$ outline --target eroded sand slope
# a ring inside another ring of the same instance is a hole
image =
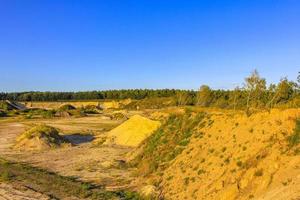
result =
[[[248,118],[244,113],[238,114],[227,112],[210,112],[205,127],[198,130],[202,137],[192,137],[191,141],[184,151],[175,159],[165,172],[162,178],[162,186],[164,194],[167,199],[222,199],[226,200],[235,199],[300,199],[300,156],[296,154],[288,148],[287,137],[293,133],[296,119],[300,117],[300,109],[291,109],[286,111],[274,110],[270,113],[266,112],[254,114]]]

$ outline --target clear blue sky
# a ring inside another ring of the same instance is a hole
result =
[[[231,88],[242,83],[244,78],[255,68],[270,82],[278,82],[280,78],[285,76],[294,81],[300,68],[300,0],[225,0],[219,1],[179,0],[94,0],[81,1],[71,0],[66,1],[60,0],[0,0],[0,91],[67,91],[133,88],[169,88],[196,89],[202,84],[207,84],[214,88]]]

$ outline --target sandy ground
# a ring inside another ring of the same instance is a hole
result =
[[[0,122],[0,157],[10,160],[20,162],[25,162],[35,166],[47,169],[47,170],[56,172],[61,175],[77,177],[80,180],[92,182],[96,184],[104,185],[109,190],[123,189],[131,187],[130,183],[132,179],[131,174],[134,169],[125,169],[123,161],[125,158],[125,154],[129,152],[132,148],[116,147],[95,147],[92,143],[94,136],[86,133],[92,132],[99,134],[103,134],[103,132],[116,126],[121,122],[109,120],[103,120],[98,117],[85,117],[83,118],[57,119],[49,120],[30,120],[21,122]],[[67,133],[66,137],[76,145],[72,146],[40,152],[21,152],[11,149],[16,137],[24,131],[29,124],[42,122],[52,126],[54,126]],[[16,193],[13,188],[7,185],[1,185],[0,190],[0,199],[12,199],[7,197],[10,195]],[[10,187],[10,194],[5,192]],[[82,135],[77,135],[80,133],[85,133]],[[27,199],[31,198],[23,198]],[[36,198],[40,199],[44,198]]]
[[[199,128],[195,133],[201,133],[201,137],[192,137],[190,142],[182,153],[178,155],[168,168],[164,172],[162,184],[166,199],[216,199],[233,200],[237,199],[242,200],[254,199],[277,200],[300,200],[300,155],[292,152],[288,147],[287,136],[293,135],[296,121],[300,116],[300,109],[275,110],[275,109],[270,112],[261,112],[253,114],[249,117],[241,113],[211,112],[206,124],[203,128]]]
[[[48,200],[52,199],[43,194],[37,192],[31,189],[20,186],[19,187],[10,185],[5,183],[0,183],[0,200]]]

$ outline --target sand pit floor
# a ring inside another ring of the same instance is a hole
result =
[[[13,150],[11,147],[14,143],[16,137],[22,133],[25,129],[25,125],[23,123],[13,122],[7,122],[3,123],[0,123],[0,156],[11,161],[28,163],[33,166],[40,167],[64,176],[70,176],[78,178],[79,180],[93,182],[91,183],[102,185],[109,189],[113,190],[124,189],[132,187],[131,182],[134,177],[130,176],[135,169],[127,169],[122,161],[125,157],[125,154],[132,150],[131,148],[117,147],[96,147],[92,145],[93,136],[87,135],[86,137],[75,134],[67,136],[71,140],[76,141],[74,146],[67,147],[38,152],[24,152]],[[71,131],[69,125],[67,130]],[[79,127],[75,127],[77,132]]]

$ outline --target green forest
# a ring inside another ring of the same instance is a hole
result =
[[[207,85],[203,85],[197,90],[160,89],[128,89],[118,90],[96,91],[70,92],[24,92],[0,93],[0,100],[27,101],[68,101],[91,100],[103,100],[112,99],[116,100],[127,99],[129,98],[135,100],[159,98],[160,97],[168,97],[173,99],[174,105],[194,105],[206,107],[212,106],[216,107],[237,109],[247,107],[254,107],[258,108],[262,107],[266,107],[270,108],[283,105],[289,107],[300,107],[300,100],[299,96],[300,92],[300,73],[299,71],[297,81],[291,81],[286,78],[282,78],[278,84],[273,84],[267,85],[266,79],[261,77],[255,69],[245,80],[241,87],[230,90],[216,90],[212,89]]]

